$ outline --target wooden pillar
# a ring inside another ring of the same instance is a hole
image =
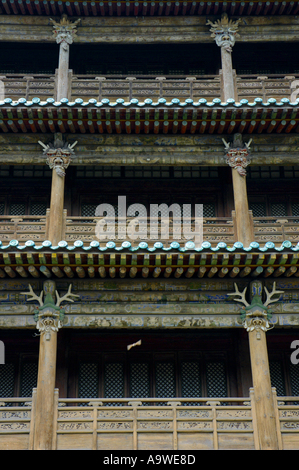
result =
[[[251,242],[254,241],[254,237],[251,214],[250,215],[248,201],[246,180],[246,176],[241,176],[236,169],[232,168],[233,194],[234,192],[235,219],[236,223],[237,241],[241,242],[244,247],[248,247]]]
[[[229,20],[225,12],[219,20],[213,24],[210,20],[206,23],[211,25],[212,36],[221,50],[221,61],[223,84],[223,95],[224,101],[231,99],[236,100],[234,82],[232,59],[232,51],[237,35],[238,27],[240,20],[235,21]],[[238,166],[230,163],[232,170],[232,176],[234,196],[236,228],[237,236],[237,241],[241,242],[245,247],[249,246],[250,242],[254,241],[251,215],[249,212],[245,172],[241,173],[234,169]],[[234,152],[234,157],[236,160],[236,152]],[[240,170],[240,165],[238,167]]]
[[[227,101],[229,99],[235,99],[235,92],[233,75],[232,60],[232,56],[231,52],[227,50],[223,47],[221,47],[221,64],[222,68],[223,88],[223,93],[224,101]]]
[[[68,98],[69,93],[68,86],[69,61],[69,48],[70,48],[68,43],[64,41],[60,43],[59,54],[59,59],[57,79],[57,93],[56,100],[60,102],[62,98]]]
[[[262,302],[262,297],[263,285],[261,281],[252,281],[250,284],[250,304],[245,301],[245,290],[241,293],[236,294],[242,298],[237,301],[243,302],[245,305],[244,326],[248,332],[251,368],[254,393],[254,399],[256,422],[259,446],[259,450],[279,450],[279,442],[277,428],[275,406],[271,382],[266,337],[266,333],[271,327],[269,320],[271,313],[269,305],[278,300],[277,294],[282,294],[283,291],[276,290],[276,285],[274,282],[271,293],[265,287],[266,297],[266,301]]]
[[[47,158],[46,162],[52,170],[52,179],[50,205],[50,209],[47,215],[47,235],[53,246],[57,246],[58,242],[64,238],[64,201],[65,179],[65,171],[71,161],[71,157],[74,153],[73,149],[77,142],[76,142],[71,145],[63,142],[61,133],[56,133],[54,137],[54,143],[46,145],[40,141],[39,142],[44,148],[44,153]]]
[[[69,61],[69,47],[73,42],[75,36],[77,32],[76,27],[80,20],[80,18],[74,22],[72,22],[67,19],[67,15],[63,14],[59,23],[51,19],[50,20],[53,24],[54,31],[53,33],[56,43],[60,45],[59,54],[58,74],[57,79],[58,80],[57,87],[57,93],[56,100],[59,101],[63,98],[68,98],[68,83]]]
[[[38,373],[36,392],[34,403],[34,414],[35,418],[34,427],[33,450],[52,450],[56,445],[53,441],[54,420],[56,415],[55,410],[55,392],[57,347],[57,333],[62,326],[65,310],[60,304],[65,301],[73,302],[72,297],[79,297],[75,294],[71,294],[71,284],[66,295],[60,297],[56,289],[56,285],[54,281],[44,281],[43,290],[39,296],[33,292],[32,288],[29,284],[29,292],[21,292],[27,296],[27,301],[37,300],[39,304],[34,311],[34,317],[37,323],[36,326],[40,334]]]
[[[58,242],[62,240],[63,230],[63,218],[64,200],[65,176],[59,176],[55,169],[53,167],[52,173],[52,177],[51,196],[50,203],[49,226],[48,237],[51,242],[53,246],[57,246]]]
[[[279,448],[276,424],[275,409],[271,385],[267,347],[266,340],[266,332],[259,328],[248,331],[252,375],[257,425],[260,450],[278,450]]]
[[[34,442],[34,450],[52,450],[53,429],[54,419],[54,395],[56,372],[57,337],[57,331],[51,331],[50,338],[49,340],[45,332],[41,332],[40,339],[38,373],[36,396],[36,410],[35,419]]]

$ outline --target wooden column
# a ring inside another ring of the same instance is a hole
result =
[[[238,27],[240,20],[234,21],[229,19],[225,12],[219,20],[213,24],[210,20],[206,23],[211,25],[212,36],[221,50],[221,62],[223,82],[223,95],[224,101],[231,99],[237,100],[235,93],[232,60],[232,51],[237,35]],[[235,212],[237,239],[240,242],[246,247],[254,240],[251,220],[251,216],[249,212],[247,192],[245,175],[235,171],[235,166],[231,165],[232,167],[232,176],[234,196]]]
[[[59,53],[59,58],[57,82],[57,89],[56,100],[59,101],[63,98],[69,98],[68,82],[69,62],[69,48],[72,43],[77,32],[76,29],[77,25],[80,21],[80,18],[74,22],[72,22],[67,19],[67,15],[63,14],[59,23],[51,19],[50,20],[53,24],[54,31],[53,34],[57,44],[60,46]]]
[[[54,419],[54,395],[56,372],[57,331],[52,331],[50,335],[50,339],[47,339],[46,333],[42,332],[40,336],[39,358],[38,369],[38,376],[36,396],[36,410],[35,419],[34,442],[34,450],[52,450],[53,429]]]
[[[35,418],[34,427],[33,450],[51,450],[56,446],[53,440],[54,420],[56,416],[55,393],[57,346],[57,333],[62,326],[65,312],[63,307],[61,307],[61,303],[65,301],[73,302],[73,298],[79,296],[71,293],[71,284],[68,291],[64,296],[60,297],[57,291],[55,282],[47,280],[43,285],[43,291],[38,295],[34,293],[31,286],[29,284],[29,292],[21,292],[27,296],[27,301],[37,300],[39,304],[34,311],[34,317],[37,323],[36,326],[40,334],[38,373],[36,392],[36,398],[34,401],[35,408],[34,413]]]
[[[57,79],[57,91],[56,100],[60,102],[62,98],[69,98],[68,80],[69,66],[69,48],[70,48],[68,43],[64,41],[60,43],[59,54],[59,59]]]
[[[57,246],[58,242],[62,240],[63,236],[63,218],[64,200],[65,176],[59,176],[53,167],[52,174],[52,178],[51,195],[50,204],[49,225],[48,238],[51,242],[53,246]]]
[[[247,303],[245,299],[245,290],[241,293],[236,294],[242,298],[237,301],[243,302],[245,305],[244,326],[248,332],[249,342],[250,357],[254,395],[255,412],[259,446],[260,450],[279,450],[279,443],[277,429],[275,406],[271,383],[269,363],[266,338],[266,332],[272,327],[269,321],[271,315],[270,304],[278,300],[277,294],[282,295],[283,291],[276,290],[276,285],[274,282],[271,293],[265,287],[266,299],[263,303],[262,298],[263,285],[261,281],[252,281],[250,284],[250,296],[251,304]]]
[[[254,235],[253,231],[252,220],[249,210],[246,180],[246,176],[241,176],[236,169],[232,168],[233,194],[234,192],[235,219],[236,223],[237,241],[241,242],[244,247],[248,247],[251,242],[254,241]]]
[[[223,47],[221,47],[221,63],[222,67],[223,89],[223,93],[224,101],[227,101],[229,99],[236,99],[235,94],[232,63],[232,54]]]
[[[276,425],[275,410],[271,384],[269,366],[268,354],[266,340],[266,332],[259,328],[248,332],[249,340],[251,365],[255,404],[258,434],[260,450],[279,450]]]

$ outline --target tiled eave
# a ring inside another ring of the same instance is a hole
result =
[[[209,242],[204,242],[200,248],[195,248],[193,241],[181,245],[175,241],[167,248],[161,243],[157,243],[151,248],[144,242],[133,248],[129,242],[124,242],[119,248],[112,242],[101,245],[97,242],[91,242],[89,246],[84,246],[82,241],[77,241],[72,246],[63,241],[59,242],[58,246],[52,246],[48,240],[37,246],[33,241],[28,241],[24,245],[20,245],[17,240],[12,240],[7,246],[0,245],[0,277],[5,278],[68,277],[64,267],[70,267],[72,271],[72,277],[80,278],[85,277],[100,277],[99,268],[105,268],[108,277],[120,277],[121,268],[127,268],[126,277],[142,277],[142,268],[148,268],[146,277],[153,277],[155,268],[160,268],[160,277],[171,268],[169,276],[173,277],[180,267],[182,277],[218,277],[221,270],[221,277],[262,277],[267,272],[267,277],[272,275],[276,278],[280,275],[286,276],[296,274],[299,266],[299,245],[293,245],[287,240],[280,247],[269,241],[262,247],[254,241],[247,249],[243,247],[241,243],[235,243],[231,248],[224,243],[220,243],[213,249]],[[129,275],[131,268],[135,269],[134,276]],[[114,272],[111,276],[111,267]]]
[[[149,99],[139,102],[136,98],[126,103],[122,98],[110,103],[108,99],[97,101],[92,99],[85,103],[81,98],[71,102],[66,99],[56,102],[52,97],[43,102],[38,98],[34,98],[30,102],[23,98],[16,101],[7,98],[0,102],[0,132],[23,133],[39,132],[44,133],[54,132],[71,133],[131,133],[135,134],[144,133],[214,134],[247,133],[297,133],[299,129],[299,101],[291,102],[286,98],[279,101],[270,98],[265,104],[261,98],[256,98],[252,103],[245,100],[238,102],[231,100],[222,103],[220,99],[214,99],[211,103],[201,98],[197,103],[188,98],[185,102],[175,99],[168,102],[164,99],[159,99],[156,103]]]
[[[279,0],[277,1],[272,0],[268,2],[262,1],[236,1],[228,0],[224,2],[204,1],[167,1],[165,0],[152,2],[134,1],[94,1],[38,0],[29,2],[28,0],[0,0],[0,13],[6,15],[41,15],[46,16],[66,14],[70,16],[136,16],[176,16],[209,15],[218,15],[225,12],[229,15],[296,15],[299,10],[299,2],[296,1],[292,2]]]

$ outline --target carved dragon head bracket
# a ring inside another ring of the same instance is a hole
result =
[[[211,26],[210,31],[212,32],[211,36],[215,39],[216,43],[219,47],[224,48],[227,52],[231,53],[237,37],[239,36],[238,32],[237,34],[239,23],[243,20],[239,19],[235,21],[229,20],[227,14],[225,13],[220,17],[222,18],[214,23],[212,23],[209,19],[206,24]]]
[[[81,20],[79,19],[73,22],[67,19],[67,15],[63,14],[59,23],[51,18],[50,19],[54,29],[53,34],[57,44],[61,44],[64,49],[67,50],[68,46],[73,43],[74,38],[77,33],[76,29]]]
[[[46,162],[52,170],[54,168],[59,177],[65,177],[65,171],[71,162],[72,158],[71,158],[75,153],[74,148],[77,143],[77,141],[71,145],[65,142],[63,142],[61,138],[58,137],[54,139],[54,143],[45,144],[39,140],[38,142],[43,148],[43,153],[46,157]]]
[[[234,135],[233,143],[227,143],[224,138],[222,140],[224,144],[225,148],[225,160],[228,165],[232,168],[236,170],[242,177],[246,176],[246,172],[245,168],[250,164],[251,159],[250,146],[252,139],[247,143],[243,143],[242,135],[238,133]]]
[[[70,302],[75,302],[71,297],[79,297],[78,295],[71,293],[72,285],[70,284],[67,294],[61,297],[55,289],[55,283],[52,281],[45,281],[43,291],[41,291],[39,296],[34,293],[31,285],[29,285],[29,292],[23,292],[21,293],[27,296],[27,301],[31,301],[36,300],[39,304],[34,310],[34,318],[36,322],[36,326],[41,335],[43,332],[47,341],[51,340],[51,331],[58,331],[62,326],[66,309],[60,304],[65,301]],[[56,304],[54,298],[54,291],[56,296]],[[44,293],[46,298],[43,300]]]
[[[285,291],[276,290],[276,284],[274,281],[271,293],[265,286],[264,290],[266,294],[266,299],[263,303],[261,296],[261,289],[253,296],[250,305],[245,298],[247,288],[246,286],[242,292],[240,292],[236,283],[234,283],[235,288],[235,292],[226,295],[238,297],[233,299],[234,301],[243,303],[241,314],[241,317],[243,321],[243,325],[248,332],[255,331],[257,332],[257,339],[261,339],[260,330],[267,331],[274,327],[270,323],[272,316],[272,312],[268,305],[278,301],[280,296],[275,298],[272,297],[277,294],[281,294]]]

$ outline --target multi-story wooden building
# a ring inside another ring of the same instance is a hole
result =
[[[173,450],[216,449],[299,449],[298,397],[299,393],[299,369],[297,354],[299,338],[299,200],[298,189],[299,165],[299,51],[299,1],[113,1],[0,0],[0,178],[0,353],[0,449],[138,449]],[[159,216],[153,235],[148,218],[154,204]],[[201,228],[194,209],[203,204],[203,240],[199,242]],[[183,218],[189,231],[181,232]],[[171,214],[170,231],[166,222]]]

